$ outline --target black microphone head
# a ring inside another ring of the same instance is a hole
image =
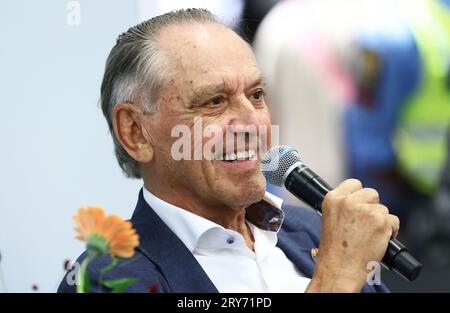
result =
[[[293,148],[288,146],[276,146],[273,147],[265,153],[261,161],[261,168],[264,175],[268,183],[278,186],[283,186],[284,182],[286,178],[292,170],[297,166],[301,165],[302,163],[297,151]]]

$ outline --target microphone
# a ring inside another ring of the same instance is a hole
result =
[[[303,163],[295,149],[287,146],[277,146],[270,149],[263,157],[261,161],[261,169],[268,183],[278,186],[283,186],[295,196],[313,208],[321,215],[321,204],[326,194],[333,189],[326,182]],[[383,265],[390,270],[395,272],[407,280],[412,281],[418,277],[422,268],[422,264],[415,259],[401,242],[393,238],[389,243],[382,261]]]

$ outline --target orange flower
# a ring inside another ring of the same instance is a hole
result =
[[[133,256],[134,250],[139,245],[139,237],[129,221],[125,221],[116,215],[105,216],[104,210],[99,207],[82,207],[74,217],[77,225],[74,229],[78,232],[77,239],[87,242],[87,247],[101,254],[109,253],[114,257],[128,258]]]

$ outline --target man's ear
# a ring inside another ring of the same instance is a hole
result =
[[[115,135],[116,137],[127,152],[131,157],[140,163],[149,163],[153,158],[154,151],[150,136],[149,135],[143,124],[143,115],[136,108],[134,104],[128,103],[120,103],[115,106],[113,113],[113,123]]]

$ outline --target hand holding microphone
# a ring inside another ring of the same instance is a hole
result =
[[[261,161],[262,169],[267,181],[272,184],[285,187],[289,191],[322,214],[322,229],[319,256],[314,279],[322,284],[333,284],[328,286],[338,290],[345,286],[346,290],[355,291],[360,290],[365,282],[367,273],[366,265],[371,261],[382,261],[387,268],[396,272],[410,281],[415,279],[420,273],[421,265],[406,249],[399,241],[395,239],[399,228],[399,221],[397,217],[390,214],[387,208],[379,203],[379,195],[374,189],[364,188],[358,180],[350,179],[345,181],[333,189],[316,174],[302,163],[295,149],[285,146],[279,146],[269,150]]]
[[[322,203],[322,226],[320,250],[320,256],[318,262],[318,276],[324,274],[328,277],[333,277],[333,269],[339,269],[340,274],[338,278],[348,282],[357,291],[361,289],[366,281],[367,275],[367,264],[371,261],[381,261],[392,235],[397,233],[399,228],[399,221],[397,217],[389,214],[388,209],[378,202],[378,194],[374,189],[363,188],[359,180],[349,179],[343,182],[333,190],[327,193]]]

